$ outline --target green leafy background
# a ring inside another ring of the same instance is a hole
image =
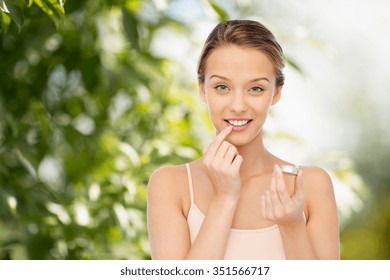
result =
[[[212,131],[206,112],[197,99],[196,76],[187,76],[184,63],[153,53],[153,43],[160,30],[168,30],[185,37],[196,29],[187,21],[169,12],[166,7],[179,1],[88,0],[84,1],[30,0],[0,0],[0,227],[0,259],[150,259],[150,253],[146,225],[146,188],[150,174],[161,165],[187,162],[199,156],[207,137]],[[389,177],[373,177],[369,171],[358,177],[357,172],[367,167],[365,161],[324,157],[317,162],[332,162],[332,174],[351,188],[365,203],[365,208],[341,222],[342,257],[346,259],[385,259],[390,257],[389,233],[390,229]],[[229,10],[215,1],[199,1],[204,17],[212,17],[217,21],[231,18]],[[247,7],[231,0],[229,5],[245,18],[254,14]],[[294,136],[279,134],[267,137],[294,141]],[[303,72],[288,54],[287,61],[297,72]],[[261,16],[261,11],[256,11],[256,16]]]

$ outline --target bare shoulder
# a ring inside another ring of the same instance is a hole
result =
[[[185,165],[175,165],[177,166],[170,165],[166,165],[159,168],[153,172],[149,180],[148,187],[148,201],[149,203],[157,199],[158,201],[173,202],[177,205],[182,204],[182,199],[186,194],[186,188],[182,186],[186,185],[186,170]]]
[[[306,167],[302,167],[304,174],[303,172],[304,179],[306,182],[315,183],[313,184],[324,186],[322,187],[327,188],[332,187],[332,183],[330,175],[323,169],[319,167],[315,166],[304,166]]]
[[[319,204],[317,203],[325,202],[330,200],[334,200],[334,192],[332,180],[328,172],[323,169],[319,167],[313,166],[305,166],[307,167],[302,167],[303,171],[303,183],[305,195],[308,203],[314,203]]]
[[[185,180],[186,173],[185,169],[185,165],[166,165],[168,166],[164,166],[160,167],[153,172],[149,180],[148,187],[148,189],[153,189],[158,188],[160,189],[173,188],[178,185],[181,181]]]
[[[182,165],[167,165],[157,168],[152,174],[149,181],[149,185],[154,182],[157,181],[168,181],[178,177],[182,174],[186,166]]]

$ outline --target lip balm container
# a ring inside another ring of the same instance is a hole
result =
[[[290,175],[294,175],[296,176],[298,174],[299,168],[298,166],[290,165],[281,165],[280,167],[283,173],[289,174]]]

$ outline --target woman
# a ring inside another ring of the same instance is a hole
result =
[[[206,103],[217,135],[214,140],[203,152],[204,156],[185,165],[160,167],[151,177],[148,188],[148,229],[153,259],[339,259],[339,237],[337,211],[331,179],[325,171],[317,167],[299,167],[297,174],[283,173],[281,167],[293,165],[267,152],[263,143],[262,130],[271,106],[280,100],[284,77],[282,71],[284,65],[282,50],[271,32],[259,22],[244,20],[233,20],[218,24],[206,40],[198,65],[198,73],[200,98]]]

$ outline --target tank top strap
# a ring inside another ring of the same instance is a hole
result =
[[[192,180],[191,172],[189,163],[186,163],[185,166],[186,166],[188,181],[190,196],[191,205],[194,205],[194,196]]]

